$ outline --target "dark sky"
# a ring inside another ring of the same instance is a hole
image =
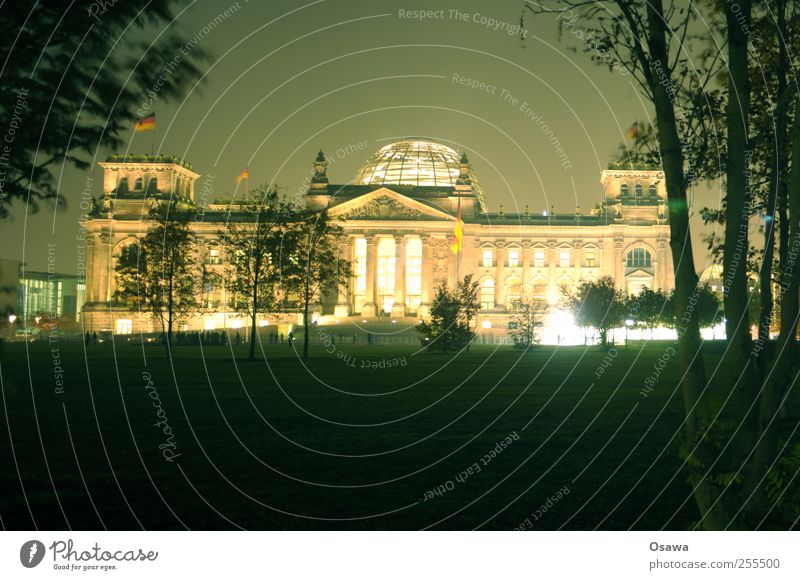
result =
[[[557,211],[573,211],[576,204],[587,210],[603,197],[598,178],[633,121],[651,116],[630,77],[592,63],[587,55],[567,49],[581,42],[568,32],[559,40],[553,17],[527,17],[525,41],[510,33],[519,23],[522,1],[492,2],[463,0],[437,3],[351,0],[240,2],[234,13],[205,35],[202,29],[234,2],[198,0],[175,23],[188,40],[200,37],[200,45],[213,55],[200,90],[188,91],[182,103],[154,103],[158,121],[155,147],[164,153],[181,155],[201,174],[213,176],[213,197],[231,193],[235,176],[245,164],[250,166],[250,185],[274,180],[290,194],[299,191],[319,148],[335,159],[328,172],[332,182],[349,182],[367,156],[390,140],[411,135],[434,138],[469,153],[475,171],[485,191],[490,211],[522,209],[526,203],[535,212],[554,204]],[[6,242],[0,256],[26,261],[29,269],[46,269],[48,244],[55,244],[57,271],[75,273],[78,200],[86,175],[69,169],[61,186],[69,207],[56,211],[46,204],[35,216],[19,205],[12,208],[12,221],[3,224]],[[130,153],[148,153],[151,145],[150,133],[131,134]],[[565,152],[561,159],[541,125],[549,127]],[[423,21],[407,17],[412,10],[437,10]],[[706,253],[695,238],[697,265],[702,270]],[[717,205],[718,192],[703,193],[702,204]],[[453,79],[485,83],[485,90],[463,85]],[[102,181],[99,167],[93,171],[98,194]],[[110,151],[99,151],[96,159],[103,160]]]

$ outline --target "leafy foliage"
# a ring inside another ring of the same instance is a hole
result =
[[[152,315],[160,324],[165,334],[165,344],[169,350],[174,320],[199,308],[197,297],[201,289],[201,273],[198,269],[193,248],[193,238],[189,228],[192,212],[180,203],[171,200],[156,202],[148,213],[153,225],[139,243],[126,247],[122,252],[115,270],[117,286],[114,298],[126,302],[133,311]]]
[[[43,0],[35,3],[19,2],[4,3],[0,20],[0,51],[6,60],[1,73],[6,94],[0,103],[0,117],[16,126],[0,198],[0,219],[8,214],[7,203],[21,199],[35,211],[40,200],[65,200],[59,189],[61,170],[68,164],[84,171],[90,167],[90,160],[100,147],[121,148],[147,100],[147,95],[162,73],[169,81],[160,85],[156,99],[167,101],[182,96],[184,87],[201,76],[198,64],[208,58],[201,48],[180,52],[187,42],[174,25],[173,0],[117,2],[100,13],[103,2]],[[142,32],[160,28],[163,32],[154,39]],[[164,67],[180,56],[179,64],[168,70]]]
[[[603,348],[607,346],[608,330],[622,325],[625,319],[626,309],[622,294],[616,289],[613,278],[609,276],[604,276],[595,281],[588,281],[581,283],[573,293],[568,293],[566,297],[567,307],[572,313],[578,326],[597,328]]]
[[[522,301],[515,310],[510,320],[511,326],[509,332],[515,347],[522,350],[526,350],[539,343],[540,339],[538,332],[539,328],[542,326],[541,311],[527,301]]]
[[[446,353],[467,348],[474,338],[475,334],[471,322],[480,306],[478,299],[479,284],[473,280],[471,274],[460,281],[455,289],[450,289],[445,281],[441,281],[436,290],[435,296],[431,306],[430,319],[420,323],[415,327],[420,334],[423,347],[430,352],[441,352]]]
[[[225,229],[218,233],[219,244],[225,249],[226,278],[231,281],[228,286],[234,309],[249,314],[251,321],[251,337],[256,337],[257,319],[258,313],[277,309],[282,298],[285,302],[286,295],[284,289],[286,279],[297,276],[296,269],[299,261],[290,254],[297,248],[288,224],[295,219],[295,210],[292,205],[281,198],[275,190],[262,186],[255,189],[236,205],[235,211],[244,215],[244,219],[228,222]],[[249,358],[255,358],[255,340],[250,340]]]
[[[311,304],[319,300],[323,292],[337,292],[340,286],[346,285],[352,274],[352,264],[341,256],[341,250],[343,246],[344,230],[331,220],[326,210],[304,212],[292,225],[284,243],[290,248],[289,264],[285,278],[288,287],[298,292],[304,323],[303,359],[308,357]]]

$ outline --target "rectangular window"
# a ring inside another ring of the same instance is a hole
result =
[[[593,251],[586,251],[585,255],[585,259],[586,267],[590,267],[592,268],[596,267],[596,259],[595,252]]]
[[[508,267],[515,268],[520,266],[520,254],[518,250],[509,250],[508,255]]]
[[[541,250],[536,250],[534,256],[534,267],[545,267],[545,253]]]
[[[214,265],[221,263],[220,254],[220,249],[210,249],[209,252],[208,263]]]
[[[561,251],[559,255],[559,264],[561,268],[566,268],[570,267],[570,251]]]
[[[494,265],[494,251],[490,249],[486,249],[488,250],[483,250],[482,255],[482,266],[486,267],[490,267]]]

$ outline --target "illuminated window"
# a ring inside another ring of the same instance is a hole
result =
[[[508,251],[508,267],[514,268],[520,266],[520,254],[519,250],[513,249]]]
[[[115,333],[122,335],[132,334],[132,319],[117,319],[115,323]]]
[[[506,280],[505,291],[505,301],[508,309],[518,308],[522,297],[522,288],[520,279],[515,276]]]
[[[570,251],[560,251],[559,256],[559,266],[562,268],[566,268],[570,267]]]
[[[207,330],[215,330],[216,326],[215,320],[211,319],[206,319],[204,322],[204,329]]]
[[[366,300],[367,258],[367,242],[365,238],[358,238],[354,240],[354,274],[355,278],[354,285],[354,313],[360,313]]]
[[[481,324],[482,328],[485,329],[491,329],[492,327],[492,325],[491,320],[487,319],[484,319]]]
[[[627,253],[626,266],[630,268],[648,268],[652,266],[651,254],[643,248],[636,248]]]
[[[545,252],[542,250],[537,250],[534,254],[534,267],[545,267]]]
[[[220,254],[220,249],[209,249],[208,263],[213,265],[221,263]]]
[[[391,313],[392,306],[394,302],[395,276],[395,267],[396,263],[395,252],[395,242],[393,238],[381,238],[378,245],[378,302],[381,308],[384,312]]]
[[[480,298],[481,308],[487,310],[494,309],[495,289],[495,285],[494,280],[490,278],[487,278],[482,281],[480,291]]]
[[[409,312],[417,312],[421,300],[422,278],[422,241],[418,238],[412,238],[407,241],[406,250],[406,304]]]
[[[546,307],[547,303],[547,285],[543,283],[536,283],[533,288],[533,294],[534,306],[538,309],[542,309]]]
[[[484,249],[482,253],[482,266],[487,267],[494,266],[494,251],[491,249]]]
[[[592,268],[596,266],[596,255],[594,250],[587,250],[585,253],[585,261],[586,267]]]

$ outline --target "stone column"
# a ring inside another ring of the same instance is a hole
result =
[[[395,266],[394,289],[394,302],[392,308],[392,317],[405,317],[406,307],[405,303],[406,293],[406,239],[402,236],[395,236]]]
[[[503,242],[498,242],[495,253],[496,267],[495,272],[495,308],[499,308],[505,304],[505,287],[504,280],[505,264],[507,257],[507,251]]]
[[[95,261],[97,268],[96,273],[98,281],[98,302],[110,302],[110,277],[113,273],[111,271],[111,253],[112,241],[111,234],[107,231],[103,231],[98,235],[98,243],[96,247]]]
[[[354,272],[344,284],[338,286],[338,290],[337,303],[334,310],[334,318],[343,318],[349,316],[351,311],[354,281]],[[351,236],[347,238],[349,243],[341,250],[342,258],[350,262],[352,268],[355,268],[355,237]]]
[[[97,276],[97,266],[98,240],[95,234],[86,235],[86,268],[85,273],[86,295],[86,302],[91,303],[98,302],[98,288],[99,282]]]
[[[421,303],[417,313],[421,318],[426,318],[430,312],[430,305],[433,299],[434,294],[433,287],[433,260],[432,245],[430,235],[421,236],[422,250],[422,268]]]
[[[522,243],[521,256],[520,255],[521,263],[522,300],[527,302],[533,299],[529,292],[529,286],[530,282],[529,277],[531,254],[530,242],[525,241]]]
[[[366,236],[367,250],[366,294],[364,307],[362,311],[362,316],[375,316],[377,313],[377,261],[378,240],[373,236]]]
[[[624,271],[624,259],[622,247],[623,247],[623,236],[615,236],[614,241],[614,277],[617,288],[624,291],[626,290]]]
[[[556,240],[548,240],[547,244],[548,248],[546,254],[548,274],[548,304],[553,305],[557,304],[559,300],[560,289],[557,284],[556,277],[556,269],[559,264],[559,259]]]

